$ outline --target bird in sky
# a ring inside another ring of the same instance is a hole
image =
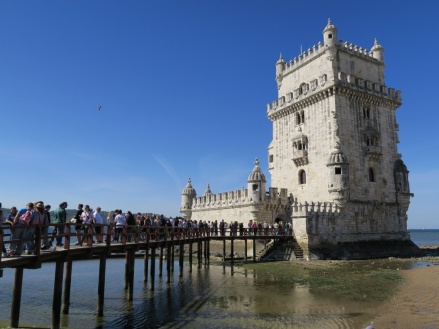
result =
[[[102,108],[102,107],[100,104],[98,108],[99,110],[99,112]]]

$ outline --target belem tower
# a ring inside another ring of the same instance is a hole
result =
[[[182,193],[181,213],[188,219],[212,221],[217,220],[235,221],[247,223],[249,219],[270,222],[282,220],[291,223],[293,234],[307,257],[323,258],[329,255],[336,258],[372,253],[383,256],[408,254],[416,247],[410,240],[407,228],[407,212],[412,194],[409,187],[408,171],[397,150],[399,127],[396,120],[396,111],[401,105],[401,92],[385,85],[384,48],[375,40],[370,50],[339,39],[337,29],[329,20],[323,31],[323,40],[287,62],[281,55],[275,66],[278,98],[267,105],[267,116],[272,121],[273,133],[272,140],[268,147],[268,160],[272,186],[266,189],[266,180],[257,160],[247,180],[247,188],[212,195],[209,184],[203,195],[198,198],[190,180]]]

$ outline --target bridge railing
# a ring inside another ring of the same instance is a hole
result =
[[[75,239],[80,246],[87,247],[99,246],[101,242],[106,245],[136,243],[142,242],[182,240],[206,237],[225,237],[254,236],[259,237],[285,235],[292,235],[292,230],[288,228],[247,228],[231,227],[223,228],[203,227],[147,226],[136,225],[120,227],[118,228],[113,225],[107,224],[99,224],[81,225],[70,223],[53,223],[46,225],[11,226],[7,225],[0,225],[0,246],[4,248],[19,245],[24,251],[24,245],[34,250],[28,250],[34,255],[39,255],[42,250],[42,246],[51,241],[54,245],[57,238],[64,240],[63,249],[71,249],[75,243]],[[0,258],[2,258],[3,251]]]

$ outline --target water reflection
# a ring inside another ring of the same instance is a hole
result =
[[[179,276],[178,261],[171,276],[171,284],[166,284],[166,263],[164,262],[163,277],[158,277],[158,261],[155,267],[155,290],[150,290],[150,277],[147,283],[143,283],[143,259],[136,259],[135,268],[134,298],[132,302],[128,301],[127,292],[124,288],[124,271],[125,265],[123,259],[109,259],[107,265],[107,275],[105,289],[104,316],[99,318],[96,311],[97,299],[98,261],[82,261],[73,263],[72,288],[70,314],[62,316],[62,326],[73,328],[198,328],[202,327],[219,328],[361,328],[373,318],[371,313],[378,305],[380,301],[355,299],[350,296],[342,296],[310,284],[290,284],[275,275],[261,278],[258,274],[257,265],[255,270],[239,266],[232,267],[221,264],[200,267],[194,266],[191,273],[186,263],[183,277]],[[50,327],[51,309],[53,291],[54,264],[44,264],[42,269],[34,270],[25,270],[24,277],[20,325],[29,324]],[[8,322],[10,306],[13,281],[13,271],[5,268],[4,277],[0,279],[0,321]],[[357,273],[388,266],[400,269],[428,266],[426,262],[400,263],[390,263],[385,261],[349,262],[352,273]],[[358,295],[358,291],[351,292]]]

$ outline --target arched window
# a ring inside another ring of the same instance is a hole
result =
[[[369,182],[375,182],[375,177],[373,168],[369,168]]]
[[[299,184],[301,185],[306,184],[306,172],[304,170],[300,170],[299,173]]]

